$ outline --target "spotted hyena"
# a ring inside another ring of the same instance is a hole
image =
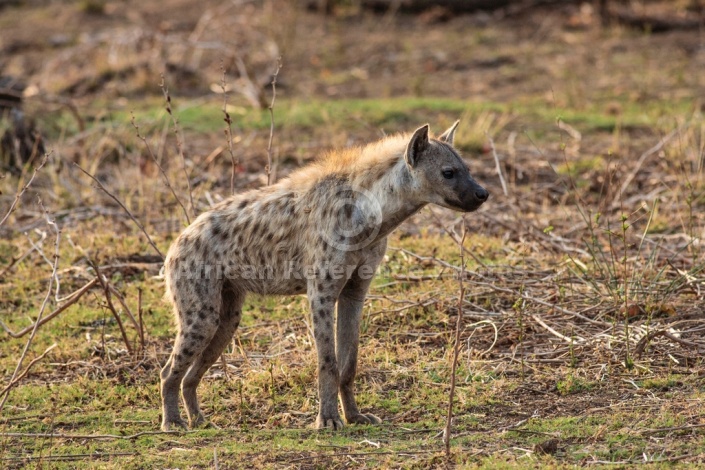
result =
[[[276,184],[231,197],[201,215],[178,237],[169,250],[165,264],[167,298],[173,303],[178,330],[171,356],[161,371],[162,429],[186,425],[179,412],[179,395],[181,391],[191,427],[204,423],[196,392],[199,382],[230,341],[241,319],[243,302],[247,293],[290,295],[306,293],[310,304],[317,355],[319,409],[316,421],[317,428],[341,429],[343,424],[338,408],[338,394],[347,423],[377,424],[382,421],[372,414],[359,412],[354,395],[354,379],[356,374],[360,319],[364,301],[374,273],[384,255],[389,233],[409,217],[430,203],[462,212],[474,211],[488,199],[488,192],[473,179],[466,164],[452,145],[458,122],[436,139],[430,138],[428,124],[410,134],[390,137],[363,147],[331,152],[317,162],[301,169]]]

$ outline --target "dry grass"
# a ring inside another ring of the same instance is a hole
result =
[[[39,328],[27,359],[36,359],[55,342],[59,345],[35,362],[8,396],[0,421],[0,458],[5,466],[161,468],[242,467],[340,468],[364,466],[423,468],[447,466],[442,440],[459,301],[463,310],[450,462],[463,466],[509,467],[614,464],[703,464],[703,379],[705,182],[702,177],[705,122],[693,90],[702,85],[702,74],[689,73],[699,59],[688,48],[699,41],[698,33],[654,37],[617,29],[566,27],[570,11],[537,15],[519,24],[511,18],[495,27],[480,26],[481,17],[463,17],[442,25],[422,25],[412,18],[330,18],[327,22],[297,9],[281,10],[287,26],[279,31],[267,25],[282,3],[244,4],[242,17],[211,7],[204,13],[185,3],[173,2],[189,24],[155,36],[147,49],[131,42],[111,34],[96,42],[71,45],[35,73],[39,79],[61,69],[56,85],[106,79],[105,70],[134,70],[100,92],[76,91],[70,103],[49,100],[48,88],[27,105],[38,116],[54,151],[0,229],[0,320],[15,333],[33,324],[51,287],[44,315],[73,303]],[[360,403],[385,419],[381,428],[351,426],[337,435],[309,430],[316,411],[314,351],[304,298],[249,299],[246,318],[225,358],[211,369],[201,390],[205,411],[219,428],[172,434],[152,433],[158,426],[158,370],[168,353],[173,330],[163,294],[159,257],[192,214],[201,212],[232,192],[265,184],[268,153],[278,179],[328,147],[367,141],[429,121],[439,130],[462,115],[458,138],[477,179],[488,186],[493,197],[480,212],[468,216],[463,267],[455,240],[464,231],[460,216],[437,208],[427,208],[395,232],[385,263],[365,306],[359,387]],[[237,69],[236,58],[202,45],[237,38],[242,50],[263,53],[242,58],[251,82],[274,71],[269,40],[280,45],[285,65],[277,82],[276,137],[269,153],[269,113],[248,107],[253,97],[235,96],[242,82],[216,87],[229,96],[182,97],[200,89],[167,74],[173,120],[160,97],[110,99],[147,89],[158,96],[158,77],[164,62],[195,63],[199,83],[221,83],[221,59],[229,72]],[[27,341],[3,334],[0,367],[9,382]],[[28,166],[21,176],[0,178],[0,218],[33,172]],[[52,278],[53,233],[35,200],[39,194],[62,232],[58,268]],[[72,163],[88,171],[140,221],[157,250],[119,205]],[[95,22],[94,26],[129,29],[117,17],[129,5]],[[119,63],[99,64],[106,50],[115,50]],[[405,33],[421,26],[429,32],[423,39]],[[92,282],[79,299],[68,295]],[[503,195],[496,161],[508,188]],[[458,273],[466,294],[458,299]],[[410,98],[429,93],[447,98]]]

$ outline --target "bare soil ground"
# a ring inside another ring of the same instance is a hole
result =
[[[705,230],[704,153],[705,39],[699,30],[659,34],[601,25],[589,4],[463,15],[373,15],[345,5],[326,17],[290,2],[31,2],[0,9],[0,75],[20,78],[26,85],[23,111],[41,133],[49,157],[0,229],[0,360],[1,388],[9,384],[30,335],[11,337],[34,323],[47,296],[44,316],[71,301],[70,294],[96,279],[96,266],[113,289],[114,315],[99,284],[37,331],[19,373],[39,358],[10,390],[0,416],[0,457],[3,467],[218,468],[299,468],[568,467],[576,465],[705,466],[703,236]],[[437,132],[461,118],[457,140],[475,175],[493,194],[481,211],[464,217],[438,208],[426,209],[398,229],[365,309],[359,384],[361,404],[385,419],[381,428],[350,426],[338,434],[310,430],[316,410],[314,353],[304,298],[250,299],[245,322],[221,361],[209,373],[200,391],[205,411],[216,427],[185,433],[159,434],[158,370],[168,355],[174,329],[159,275],[160,257],[124,210],[75,165],[92,174],[132,212],[163,254],[187,221],[230,193],[265,184],[270,121],[271,79],[281,55],[274,112],[273,172],[278,179],[331,147],[358,144],[429,122]],[[448,401],[454,325],[458,314],[459,277],[464,285],[462,336],[450,457],[446,456],[440,438]],[[38,151],[22,166],[5,151],[1,158],[0,218],[4,217],[42,159]],[[689,2],[641,2],[643,8],[680,10]],[[0,130],[17,139],[19,129],[8,115]],[[466,225],[463,270],[457,239]],[[230,155],[223,107],[232,119]],[[165,110],[161,73],[175,120]],[[59,244],[42,208],[61,230]],[[56,276],[51,275],[57,248]]]

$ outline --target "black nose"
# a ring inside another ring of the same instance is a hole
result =
[[[477,199],[484,202],[488,199],[489,195],[488,191],[486,189],[482,188],[483,189],[476,190],[474,194]]]

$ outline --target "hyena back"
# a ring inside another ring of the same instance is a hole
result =
[[[181,389],[190,427],[197,426],[205,421],[198,403],[196,389],[203,376],[229,343],[241,319],[243,302],[247,293],[292,295],[306,293],[310,304],[318,362],[319,409],[316,427],[338,429],[344,427],[338,409],[338,394],[347,423],[375,424],[382,422],[376,416],[359,412],[354,396],[353,383],[356,372],[360,319],[364,301],[374,273],[385,253],[387,235],[403,221],[429,203],[464,212],[476,210],[488,197],[488,192],[474,181],[466,165],[452,145],[457,123],[436,139],[429,138],[428,124],[411,134],[391,137],[362,148],[335,152],[274,185],[231,197],[197,218],[172,244],[165,263],[167,298],[173,303],[178,330],[173,350],[161,372],[162,430],[186,426],[179,413],[179,393]]]

